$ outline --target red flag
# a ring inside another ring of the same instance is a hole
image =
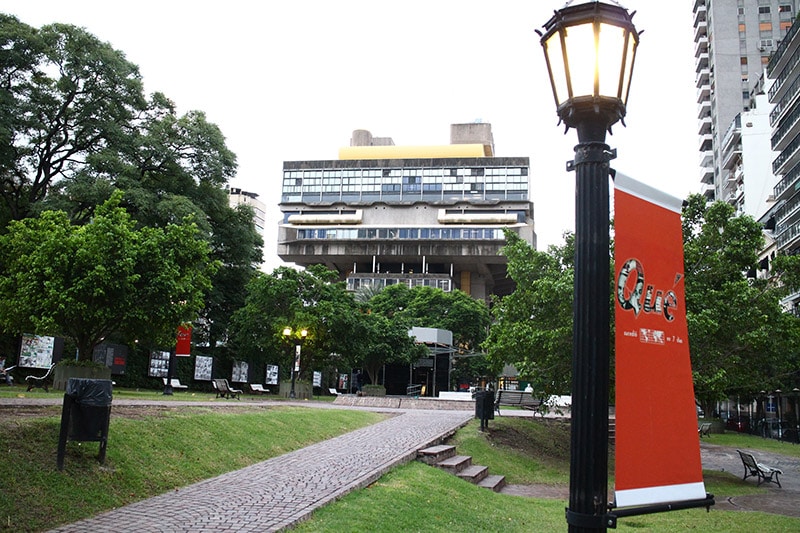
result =
[[[191,338],[192,330],[191,326],[180,326],[177,333],[176,356],[181,357],[189,357],[191,352]]]
[[[681,217],[681,201],[617,172],[615,180],[615,276],[616,370],[616,449],[615,502],[618,507],[700,499],[707,497],[703,481],[686,320]]]

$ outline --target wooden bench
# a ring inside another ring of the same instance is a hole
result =
[[[538,409],[541,404],[540,400],[534,398],[531,392],[528,392],[516,390],[499,390],[498,389],[494,407],[499,416],[500,413],[500,406],[515,406],[527,409]]]
[[[48,380],[56,364],[53,364],[44,375],[40,377],[31,375],[25,377],[25,379],[28,384],[26,392],[30,392],[34,388],[44,388],[45,392],[49,392],[48,385]]]
[[[270,393],[269,389],[264,388],[263,385],[259,384],[249,384],[250,391],[254,394],[261,394]]]
[[[698,433],[701,439],[704,436],[711,437],[710,432],[712,425],[710,422],[704,422],[706,423],[701,423],[698,429]]]
[[[757,485],[767,482],[776,483],[780,487],[779,475],[784,474],[780,469],[774,468],[758,462],[755,458],[753,454],[737,450],[742,460],[745,471],[743,481],[750,477],[757,477],[758,481]]]
[[[232,388],[227,380],[228,379],[213,379],[212,382],[217,392],[217,397],[228,398],[233,398],[240,399],[241,390]]]
[[[178,378],[172,378],[170,381],[171,387],[174,389],[188,389],[188,386],[181,384]],[[167,378],[162,378],[162,379],[164,386],[167,386]]]

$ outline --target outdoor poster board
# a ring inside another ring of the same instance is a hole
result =
[[[618,507],[704,499],[706,495],[703,481],[686,318],[681,213],[681,201],[617,172],[615,180],[615,275],[616,371],[615,500]]]
[[[124,345],[108,343],[103,343],[95,347],[93,354],[93,360],[106,366],[111,369],[111,373],[117,375],[124,375],[126,366],[128,353],[128,347]]]
[[[244,383],[248,381],[248,374],[249,366],[246,361],[234,361],[232,372],[232,377],[231,381],[234,382]]]
[[[150,361],[148,374],[150,377],[165,378],[168,376],[169,364],[171,353],[168,351],[153,350],[150,355]]]
[[[63,339],[50,336],[28,334],[24,333],[21,338],[19,357],[17,366],[24,368],[28,368],[49,369],[60,357],[63,350]]]
[[[321,387],[322,385],[322,372],[320,371],[314,371],[313,374],[313,386],[316,387]]]
[[[213,358],[208,356],[202,356],[198,355],[195,359],[194,379],[197,381],[211,381],[212,377]]]
[[[266,364],[265,385],[278,385],[278,377],[279,367],[276,365]]]

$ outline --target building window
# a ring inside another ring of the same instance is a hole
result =
[[[771,22],[760,22],[759,25],[759,31],[763,32],[764,31],[772,31],[772,26]]]

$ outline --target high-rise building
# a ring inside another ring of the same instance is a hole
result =
[[[797,21],[778,47],[767,68],[769,78],[774,81],[768,92],[770,102],[774,105],[769,117],[772,128],[771,142],[773,150],[779,152],[771,163],[771,170],[778,180],[774,188],[775,204],[772,213],[774,217],[774,235],[779,250],[795,253],[800,249],[800,21]]]
[[[238,205],[246,205],[252,208],[253,212],[253,221],[256,229],[260,235],[264,236],[266,209],[265,204],[258,199],[258,194],[245,191],[239,188],[229,188],[229,204],[232,208]]]
[[[737,146],[729,144],[737,133],[741,134],[741,113],[750,112],[755,88],[770,58],[785,38],[797,13],[799,0],[695,0],[693,8],[696,64],[696,83],[698,88],[701,181],[704,195],[710,200],[729,201],[741,209],[745,180],[739,166],[733,166]],[[748,214],[759,216],[754,210],[744,209]]]
[[[529,159],[525,157],[495,157],[491,125],[486,123],[452,124],[450,144],[439,146],[395,146],[391,138],[374,137],[366,130],[355,130],[349,146],[341,149],[338,160],[284,162],[280,208],[284,217],[278,228],[278,254],[283,260],[303,266],[321,264],[338,271],[350,290],[356,291],[364,287],[380,288],[398,283],[433,286],[447,291],[459,289],[479,299],[487,299],[493,294],[509,294],[514,288],[506,273],[506,258],[499,253],[506,241],[503,230],[509,228],[535,247],[533,205],[529,198]]]

